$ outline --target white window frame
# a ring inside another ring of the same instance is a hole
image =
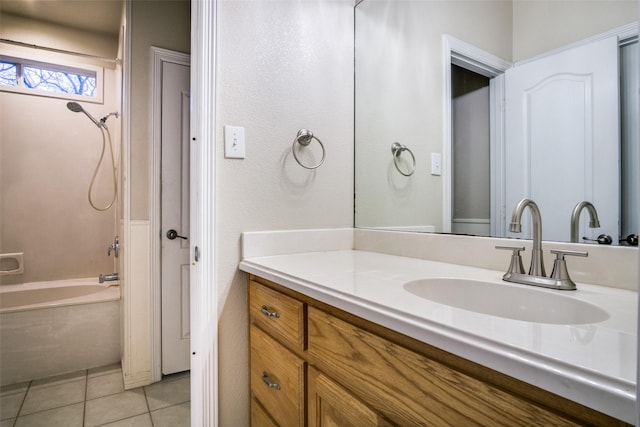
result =
[[[72,73],[95,75],[96,81],[95,95],[91,96],[71,94],[24,87],[19,81],[17,86],[0,86],[0,91],[55,98],[74,100],[95,103],[103,103],[104,83],[104,68],[99,66],[68,61],[61,60],[51,61],[43,61],[28,57],[0,54],[0,60],[4,62],[16,63],[21,66],[38,67],[49,70],[60,71]],[[17,78],[20,79],[20,74]]]

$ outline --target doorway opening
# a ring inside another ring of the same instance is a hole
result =
[[[451,232],[458,234],[469,234],[489,237],[491,218],[490,195],[491,180],[490,171],[491,167],[490,156],[490,107],[491,103],[490,86],[490,78],[452,63],[451,67],[452,145],[452,184],[453,188],[452,203]]]
[[[449,36],[444,36],[445,91],[445,138],[444,149],[445,167],[443,197],[443,231],[467,234],[497,236],[505,228],[504,193],[504,117],[502,112],[504,95],[504,73],[512,64],[479,48]],[[484,150],[481,158],[470,156],[461,151],[456,155],[455,143],[459,147],[472,145],[475,151]],[[482,206],[474,206],[472,200],[464,197],[485,197]],[[468,122],[474,115],[473,124]]]

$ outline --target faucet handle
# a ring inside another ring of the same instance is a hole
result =
[[[550,278],[556,281],[559,289],[568,290],[575,290],[576,286],[569,275],[564,256],[573,256],[588,257],[588,252],[581,251],[559,250],[551,250],[551,253],[556,254],[553,270]]]
[[[556,254],[556,260],[564,260],[564,256],[573,256],[588,257],[588,252],[584,251],[561,250],[552,250],[550,251],[552,254]]]
[[[511,260],[510,265],[507,272],[503,278],[509,277],[513,274],[524,274],[525,270],[522,262],[522,258],[520,252],[525,250],[525,247],[499,246],[495,246],[496,249],[505,250],[511,250],[512,252]]]

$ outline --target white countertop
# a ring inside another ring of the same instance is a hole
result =
[[[337,250],[244,258],[240,265],[240,270],[258,275],[311,297],[467,359],[478,363],[630,423],[635,422],[637,292],[578,283],[578,291],[562,291],[533,288],[543,292],[561,293],[565,297],[576,298],[596,305],[610,313],[610,318],[597,324],[563,325],[535,323],[481,314],[441,304],[415,296],[404,289],[403,285],[412,280],[447,277],[481,280],[512,286],[525,286],[503,282],[501,278],[504,272],[432,261],[354,250]]]

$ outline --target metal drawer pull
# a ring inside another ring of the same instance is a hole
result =
[[[278,312],[274,311],[269,311],[267,306],[265,305],[264,304],[261,308],[261,312],[265,315],[269,317],[279,318],[280,316]]]
[[[269,388],[274,388],[278,390],[282,389],[281,388],[281,386],[277,383],[272,383],[268,378],[268,373],[265,371],[263,371],[262,380]]]

